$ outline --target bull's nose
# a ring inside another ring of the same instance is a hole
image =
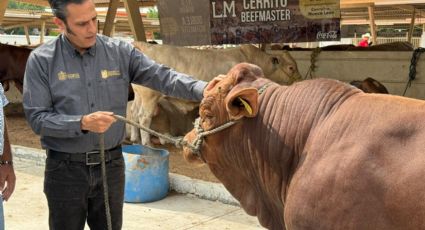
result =
[[[198,166],[202,166],[204,163],[198,156],[196,153],[195,155],[191,148],[185,145],[184,147],[183,145],[183,153],[184,159],[189,163]],[[194,131],[193,130],[187,134],[183,139],[185,143],[187,143],[191,144],[195,138],[196,136]]]

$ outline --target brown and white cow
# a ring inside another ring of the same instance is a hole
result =
[[[275,54],[269,54],[252,45],[245,45],[235,48],[216,50],[200,50],[189,48],[167,45],[157,45],[141,42],[135,42],[134,45],[146,55],[157,62],[168,66],[180,72],[188,74],[195,77],[200,80],[209,81],[214,77],[218,75],[227,73],[231,67],[240,62],[247,62],[259,65],[271,80],[280,84],[289,84],[301,79],[296,63],[287,51],[279,55]],[[145,87],[133,84],[133,89],[135,93],[135,101],[131,110],[134,121],[146,127],[151,127],[151,123],[157,118],[154,115],[161,100],[164,101],[161,105],[168,104],[172,105],[172,109],[163,106],[158,109],[162,112],[169,110],[175,110],[179,112],[181,116],[192,112],[194,108],[198,107],[199,103],[195,103],[186,101],[173,99],[166,97],[160,93]],[[149,134],[135,127],[132,128],[130,140],[134,142],[139,142],[145,145],[150,143]],[[173,130],[185,130],[182,133],[169,131],[168,133],[172,135],[183,135],[191,129],[183,129],[183,126],[172,119],[171,123],[164,125],[169,127]],[[183,123],[193,122],[192,118],[187,118]],[[166,123],[168,120],[164,120],[156,123]]]
[[[383,84],[376,80],[370,77],[367,78],[361,81],[355,80],[356,81],[351,81],[350,84],[360,89],[366,93],[378,93],[387,94],[389,93],[387,89]]]
[[[269,82],[258,67],[244,63],[233,67],[224,79],[210,83],[200,107],[200,127],[205,131],[210,131],[232,120],[238,120],[233,126],[205,137],[198,156],[189,146],[184,148],[184,157],[192,163],[206,163],[214,174],[240,203],[248,214],[257,216],[263,226],[270,229],[425,229],[425,101],[384,94],[367,94],[356,88],[336,80],[324,79],[307,80],[288,86],[281,86],[274,83],[265,88]],[[196,138],[196,132],[192,131],[184,137],[191,144]]]

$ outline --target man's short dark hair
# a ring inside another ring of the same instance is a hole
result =
[[[66,22],[67,13],[66,10],[66,6],[69,4],[81,4],[88,0],[48,0],[50,6],[52,10],[54,16],[60,19],[65,22]]]

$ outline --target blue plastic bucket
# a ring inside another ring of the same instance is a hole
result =
[[[139,203],[150,202],[162,199],[168,194],[169,186],[169,151],[162,149],[157,149],[146,146],[138,145],[123,145],[123,154],[126,166],[125,173],[125,186],[124,201],[126,202]]]

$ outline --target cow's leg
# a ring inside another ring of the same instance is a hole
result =
[[[137,128],[130,124],[126,123],[126,140],[133,143],[138,142],[137,138],[135,138],[135,132],[138,136],[138,133]],[[133,102],[135,101],[130,101],[127,103],[126,118],[129,120],[134,121],[134,115],[133,113],[134,109],[133,107],[135,103]]]
[[[149,100],[144,99],[143,101],[142,106],[139,110],[138,118],[138,122],[141,126],[149,128],[151,128],[152,119],[155,113],[156,108],[157,104],[156,105],[157,100],[153,100],[149,99]],[[140,137],[140,143],[143,145],[151,145],[150,138],[150,134],[144,130],[140,129],[139,131]]]
[[[158,101],[162,96],[162,94],[158,92],[142,86],[132,84],[135,95],[135,101],[137,97],[141,101],[141,105],[138,110],[137,119],[139,124],[147,128],[151,128],[151,123],[158,105]],[[140,129],[140,143],[144,145],[150,145],[150,134]]]
[[[142,109],[141,104],[141,99],[138,98],[140,97],[135,97],[134,100],[131,105],[130,109],[130,113],[128,114],[128,118],[132,121],[136,123],[138,123],[138,119],[139,109]],[[131,125],[129,129],[130,129],[130,141],[134,143],[140,143],[139,128],[132,125]]]

